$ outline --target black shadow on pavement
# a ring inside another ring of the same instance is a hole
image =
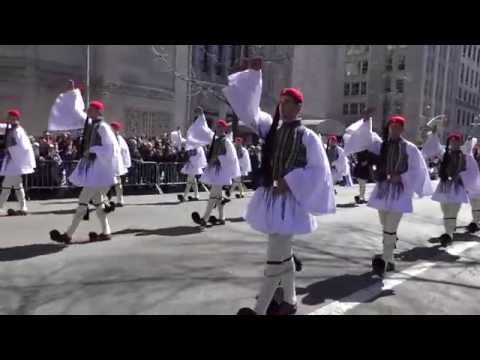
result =
[[[182,203],[178,201],[173,201],[175,202],[166,202],[152,203],[134,204],[128,204],[124,206],[161,206],[178,205]],[[202,201],[204,200],[200,200],[198,201]]]
[[[65,247],[64,245],[50,244],[32,244],[30,245],[18,246],[7,248],[0,249],[0,261],[12,261],[29,259],[34,257],[52,254],[62,251]]]
[[[337,204],[336,207],[341,208],[355,208],[360,206],[355,203],[347,203],[345,204]]]
[[[360,275],[345,274],[340,276],[334,277],[311,284],[304,288],[297,288],[297,294],[300,295],[307,294],[302,300],[302,303],[306,305],[318,305],[323,303],[327,300],[337,301],[365,288],[378,283],[380,289],[382,281],[373,277],[371,271]],[[382,291],[372,299],[369,300],[369,302],[383,296],[388,296],[393,294],[393,292],[386,291]]]
[[[78,200],[73,200],[71,201],[65,201],[49,202],[41,203],[42,206],[55,205],[75,204],[79,203],[78,202]]]
[[[164,228],[156,229],[127,229],[119,231],[113,233],[113,235],[134,234],[137,236],[149,236],[153,235],[168,236],[179,236],[195,234],[201,233],[203,231],[197,226],[192,227],[186,226],[177,226],[175,227]]]
[[[453,239],[454,242],[459,241],[463,242],[476,241],[480,241],[480,237],[476,235],[469,233],[455,233]]]
[[[432,260],[446,262],[455,262],[461,258],[458,256],[452,255],[447,252],[439,245],[432,247],[416,247],[403,252],[397,254],[396,259],[406,262],[413,262],[421,260]]]
[[[127,204],[124,206],[151,206],[174,205],[178,205],[183,204],[179,201],[167,201],[163,202],[155,203],[137,204]],[[197,202],[208,201],[208,199],[203,200],[202,198],[201,200],[195,201],[186,201],[183,203],[193,203]]]
[[[28,214],[35,215],[63,215],[74,214],[76,211],[76,207],[75,209],[59,210],[49,211],[45,211],[31,212]]]
[[[246,220],[242,217],[238,217],[236,218],[226,218],[226,222],[227,221],[235,223],[240,222],[245,222]]]
[[[454,233],[453,240],[454,242],[459,241],[465,242],[472,241],[480,241],[480,237],[476,235],[466,232],[468,233]],[[428,240],[428,242],[434,244],[438,244],[440,243],[440,239],[439,237],[435,237]]]

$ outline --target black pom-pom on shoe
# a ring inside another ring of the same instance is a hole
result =
[[[237,313],[237,315],[257,315],[255,311],[249,308],[241,308]]]
[[[444,234],[438,239],[440,239],[440,243],[442,247],[446,247],[450,245],[453,241],[453,240],[448,234]]]
[[[107,213],[107,214],[115,211],[116,206],[114,202],[109,202],[109,204],[106,204],[104,208],[104,212]]]
[[[303,264],[302,261],[301,261],[294,255],[293,254],[293,258],[295,265],[295,271],[297,272],[301,272],[303,268]]]
[[[480,229],[480,227],[475,223],[474,222],[470,223],[467,227],[467,231],[470,233],[475,233],[479,231]]]
[[[386,270],[386,265],[384,260],[380,257],[375,257],[372,261],[372,270],[376,275],[383,276]]]
[[[65,244],[69,244],[71,243],[71,239],[66,233],[62,234],[57,230],[56,229],[51,231],[50,232],[50,236],[51,240],[56,242]]]
[[[13,209],[8,209],[7,211],[7,215],[10,216],[16,216],[18,215],[16,211]]]
[[[191,216],[191,217],[194,222],[202,227],[206,227],[207,224],[206,223],[204,219],[200,217],[199,213],[197,212],[193,212]]]

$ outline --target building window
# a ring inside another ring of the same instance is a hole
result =
[[[388,75],[385,79],[385,92],[387,93],[391,92],[391,79]]]
[[[463,57],[467,56],[466,55],[466,51],[467,47],[465,44],[463,47]]]
[[[472,50],[472,45],[469,45],[468,52],[468,58],[472,57],[471,56]]]
[[[466,71],[465,84],[468,85],[469,79],[469,71],[470,73],[469,69],[470,70],[467,66]]]
[[[467,102],[467,96],[468,92],[466,91],[464,91],[464,96],[463,101],[466,102]]]
[[[391,54],[389,54],[386,60],[386,71],[392,71],[393,67],[393,58]]]
[[[404,80],[402,79],[397,79],[396,82],[396,89],[398,93],[403,93],[404,91]]]
[[[357,82],[356,82],[352,84],[351,95],[359,95],[359,90],[360,84]]]
[[[344,115],[348,115],[349,111],[349,104],[343,104],[343,113]]]
[[[405,65],[406,57],[404,55],[400,55],[398,65],[398,70],[402,71],[405,70]]]
[[[458,97],[461,101],[462,98],[462,90],[463,89],[459,88]]]
[[[241,58],[240,52],[241,50],[241,46],[239,45],[231,45],[231,52],[230,63],[230,67],[232,68],[234,67],[237,60]]]
[[[403,111],[403,104],[402,102],[397,100],[397,102],[396,100],[394,104],[395,106],[395,112],[398,113],[402,113]]]
[[[216,73],[219,77],[220,76],[223,74],[224,64],[224,45],[218,45],[217,48],[217,62],[215,65],[216,69]]]
[[[350,104],[350,113],[351,115],[355,115],[358,114],[358,105],[357,103],[354,103]]]
[[[461,114],[460,109],[457,109],[457,125],[461,124],[460,123],[460,118]]]
[[[346,62],[345,71],[346,76],[354,76],[359,75],[359,68],[358,64],[351,62],[347,63]]]
[[[350,94],[350,82],[349,84],[348,82],[344,84],[344,96],[349,96]]]
[[[367,84],[364,80],[362,83],[361,81],[361,89],[360,91],[361,95],[366,95],[367,89]]]
[[[460,77],[460,83],[462,83],[463,85],[464,73],[464,64],[461,64]]]
[[[208,73],[209,67],[209,57],[210,45],[203,45],[203,51],[202,68],[202,72],[207,73]]]
[[[368,70],[368,61],[363,61],[362,64],[362,74],[367,74]]]
[[[360,103],[360,107],[359,110],[360,114],[363,114],[365,112],[366,108],[366,107],[365,103]]]

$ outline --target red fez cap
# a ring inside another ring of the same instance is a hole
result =
[[[389,124],[393,123],[398,124],[404,126],[405,126],[406,120],[407,119],[403,116],[399,115],[391,115],[388,120]]]
[[[229,125],[224,119],[221,119],[217,121],[217,126],[221,127],[222,128],[226,129],[230,126]]]
[[[112,129],[116,130],[120,130],[123,129],[123,124],[122,126],[121,122],[117,121],[113,121],[110,125],[111,125]]]
[[[334,141],[332,142],[338,143],[338,140],[336,136],[335,135],[331,135],[330,137],[329,135],[328,141],[330,142]]]
[[[102,102],[98,100],[95,100],[90,102],[90,106],[97,109],[98,110],[102,110],[104,109],[104,105],[103,102]]]
[[[18,118],[22,117],[21,116],[21,112],[17,109],[9,109],[7,113],[12,116],[14,116]]]
[[[303,103],[304,99],[304,95],[303,94],[299,89],[295,88],[284,88],[281,92],[281,96],[289,96],[293,98],[297,103]]]
[[[462,141],[463,137],[463,135],[462,134],[457,132],[453,132],[448,135],[448,140],[453,140]]]

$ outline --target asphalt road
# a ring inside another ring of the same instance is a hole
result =
[[[74,239],[78,243],[65,247],[51,242],[47,233],[54,228],[64,231],[69,224],[76,205],[76,199],[33,202],[29,204],[31,216],[0,219],[0,314],[235,314],[240,307],[253,306],[262,280],[266,246],[265,237],[249,228],[242,217],[248,199],[234,200],[226,206],[227,224],[200,232],[190,219],[191,211],[203,211],[206,201],[178,204],[175,194],[154,196],[134,196],[126,198],[127,206],[116,211],[110,218],[114,239],[108,242],[86,244],[87,232],[100,229],[93,212],[89,222],[83,222]],[[446,250],[439,247],[434,238],[443,233],[440,206],[429,199],[416,199],[414,203],[415,213],[403,217],[399,231],[397,271],[381,281],[370,274],[371,256],[381,252],[381,231],[376,211],[365,206],[350,207],[357,188],[338,188],[337,214],[319,217],[319,229],[313,234],[296,237],[296,253],[304,261],[304,270],[297,274],[297,288],[299,296],[299,314],[480,314],[479,292],[480,288],[480,249],[478,237],[460,234],[466,230],[459,228],[453,247]],[[467,225],[470,220],[470,206],[463,206],[459,218],[459,225]]]

